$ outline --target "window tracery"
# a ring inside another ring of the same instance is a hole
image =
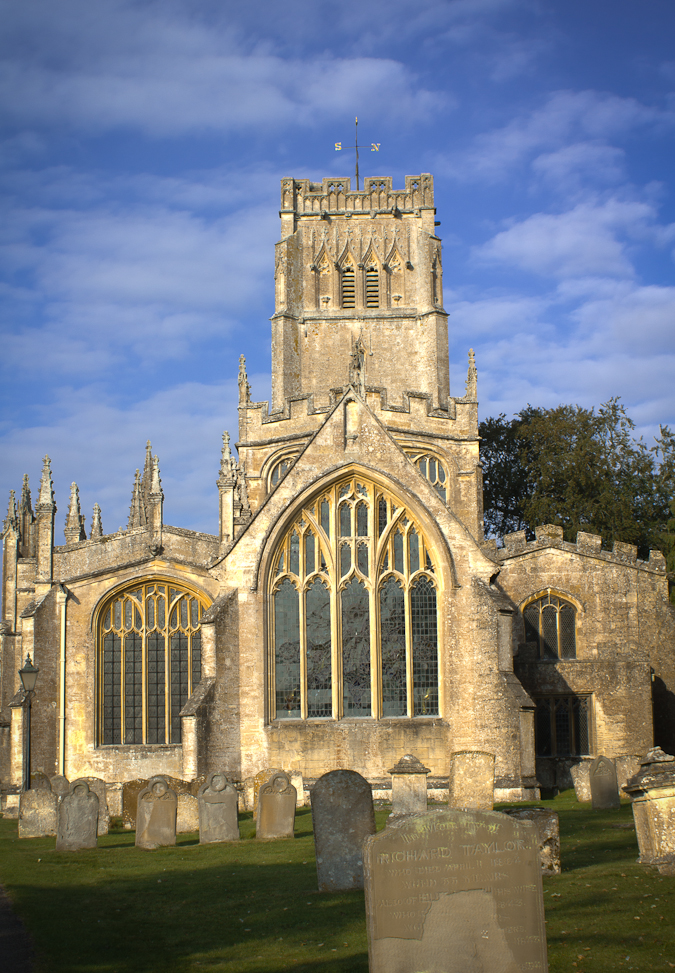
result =
[[[442,462],[433,454],[407,450],[409,457],[412,461],[419,469],[422,474],[431,484],[444,502],[447,502],[447,472]]]
[[[535,599],[525,606],[522,612],[525,625],[525,641],[537,643],[538,657],[542,659],[576,659],[576,608],[572,603],[549,592],[545,595]]]
[[[194,591],[173,582],[152,580],[133,584],[111,596],[101,609],[98,622],[99,694],[99,740],[102,745],[125,744],[160,744],[181,742],[180,712],[201,679],[201,617],[207,606],[206,601]]]
[[[303,509],[280,542],[274,557],[270,593],[273,689],[270,695],[272,719],[433,716],[439,712],[437,593],[438,582],[424,533],[395,497],[366,479],[354,476],[327,489]]]

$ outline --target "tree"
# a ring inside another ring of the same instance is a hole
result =
[[[618,399],[612,399],[595,410],[565,404],[549,410],[527,406],[510,421],[503,415],[480,424],[486,532],[490,535],[525,527],[530,535],[535,526],[549,522],[563,527],[565,540],[574,541],[578,530],[601,534],[606,546],[617,540],[637,544],[640,557],[647,558],[650,549],[666,549],[675,557],[675,523],[671,502],[675,494],[675,437],[668,427],[662,427],[651,448],[633,434],[634,424]]]

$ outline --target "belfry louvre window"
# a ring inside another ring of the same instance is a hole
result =
[[[365,280],[365,304],[367,308],[379,308],[379,274],[377,266],[371,266],[366,269]]]
[[[439,712],[437,605],[438,582],[423,533],[398,500],[368,480],[356,477],[334,485],[305,507],[281,541],[274,556],[270,593],[272,652],[270,706],[272,719],[434,716]]]
[[[99,741],[101,745],[181,743],[180,711],[201,679],[201,640],[200,619],[207,605],[199,595],[183,586],[168,582],[153,581],[135,584],[113,596],[100,612],[98,627],[99,661],[98,689],[99,693]]]
[[[355,308],[355,272],[351,267],[347,267],[342,271],[341,278],[341,303],[343,308]]]
[[[526,605],[523,611],[525,626],[525,641],[537,643],[539,658],[576,659],[576,610],[574,605],[555,595],[548,594]]]
[[[538,756],[574,756],[589,754],[589,717],[590,701],[588,697],[566,696],[548,696],[535,699],[535,751]]]

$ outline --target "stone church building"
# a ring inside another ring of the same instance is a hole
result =
[[[217,536],[165,525],[159,463],[148,445],[142,476],[137,471],[127,529],[105,535],[97,505],[87,537],[76,484],[72,485],[63,544],[57,534],[50,462],[46,457],[35,505],[27,482],[10,498],[4,533],[0,715],[0,780],[5,790],[21,783],[24,722],[18,670],[28,653],[40,669],[32,711],[33,769],[120,782],[161,773],[188,780],[219,768],[240,781],[270,766],[301,772],[309,781],[334,768],[354,768],[379,787],[402,754],[415,753],[441,787],[456,750],[494,753],[496,800],[535,798],[539,781],[564,781],[570,762],[586,755],[644,754],[655,741],[671,751],[675,745],[675,632],[664,559],[658,552],[639,562],[635,548],[581,533],[572,545],[555,526],[539,528],[532,543],[521,533],[507,536],[502,547],[483,536],[476,366],[471,352],[463,394],[450,395],[447,315],[443,308],[442,257],[431,176],[422,173],[395,190],[391,178],[370,178],[355,192],[348,179],[281,181],[281,238],[276,247],[271,403],[251,401],[244,360],[240,359],[237,459],[224,434],[216,494],[220,528]]]

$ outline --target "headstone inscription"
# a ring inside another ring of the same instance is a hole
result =
[[[277,772],[259,789],[256,825],[256,838],[262,840],[294,837],[294,824],[297,792],[285,772]]]
[[[70,784],[70,792],[60,801],[58,809],[58,827],[56,845],[56,851],[73,851],[97,848],[97,828],[99,808],[99,800],[96,794],[91,791],[86,780],[77,779]]]
[[[620,804],[616,771],[614,764],[610,759],[603,756],[598,756],[591,763],[589,773],[592,806],[593,810],[599,810],[619,808]]]
[[[427,776],[430,772],[429,768],[423,766],[417,757],[411,754],[405,754],[388,772],[392,777],[392,815],[423,812],[427,810]]]
[[[85,777],[84,780],[88,783],[90,791],[96,794],[99,800],[98,822],[97,833],[99,836],[108,834],[110,821],[110,815],[107,803],[106,794],[106,786],[105,781],[100,778],[94,777]]]
[[[359,773],[348,770],[334,770],[323,775],[314,786],[311,793],[311,805],[319,892],[363,888],[363,840],[376,831],[371,785]]]
[[[161,846],[176,845],[177,794],[169,786],[165,778],[159,775],[149,779],[148,786],[139,792],[137,806],[136,838],[135,843],[137,847],[153,850]]]
[[[200,787],[198,798],[199,806],[199,823],[200,843],[208,843],[238,840],[240,836],[238,822],[238,792],[223,772],[215,772],[210,774],[205,784]]]
[[[20,794],[18,818],[18,838],[32,838],[57,835],[57,818],[58,796],[48,788],[42,787],[40,789],[24,791]]]
[[[521,973],[526,970],[544,973],[548,970],[541,873],[534,825],[494,812],[452,810],[429,812],[395,818],[386,829],[364,841],[364,861],[370,973]]]

